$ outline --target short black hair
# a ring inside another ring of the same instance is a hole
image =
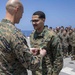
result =
[[[34,15],[39,15],[39,18],[44,18],[45,20],[46,17],[44,12],[40,11],[37,11],[32,14]]]

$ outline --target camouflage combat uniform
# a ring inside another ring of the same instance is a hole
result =
[[[61,39],[62,37],[62,48],[63,56],[66,56],[67,58],[68,54],[68,35],[66,34],[67,35],[62,35]]]
[[[73,33],[67,35],[69,35],[69,41],[68,52],[69,55],[72,54],[72,45],[73,37]]]
[[[27,46],[26,38],[21,32],[21,31],[16,28],[9,20],[3,19],[0,24],[0,75],[27,75],[27,71],[26,68],[33,70],[35,69],[35,71],[38,67],[40,63],[37,63],[42,59],[41,55],[38,55],[38,58],[37,56],[33,57],[31,53],[29,51],[28,44]]]
[[[72,58],[70,59],[75,60],[75,30],[72,35]]]
[[[32,71],[33,75],[58,75],[63,66],[63,59],[61,54],[62,50],[61,51],[62,48],[61,47],[60,40],[55,34],[53,31],[49,31],[48,28],[44,27],[43,31],[40,33],[36,33],[38,32],[34,30],[30,36],[30,39],[31,47],[36,47],[37,49],[37,47],[46,49],[47,50],[47,54],[43,59],[41,62],[40,66],[38,70],[34,72],[33,73]]]

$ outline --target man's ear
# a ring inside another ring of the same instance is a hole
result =
[[[43,17],[43,22],[45,22],[45,19]]]

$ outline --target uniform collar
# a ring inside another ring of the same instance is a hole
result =
[[[45,33],[47,29],[44,25],[43,31],[39,33],[36,31],[34,33],[34,39],[38,39],[36,38],[40,39],[38,38],[43,38]]]
[[[13,25],[14,25],[11,21],[6,19],[2,19],[1,23],[2,22],[9,23]]]

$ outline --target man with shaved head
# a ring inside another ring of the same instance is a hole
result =
[[[34,70],[35,68],[35,70],[38,69],[38,68],[40,64],[41,59],[46,55],[46,53],[45,49],[40,49],[40,54],[37,56],[33,56],[32,53],[33,55],[32,51],[29,50],[34,50],[36,52],[33,54],[37,54],[37,52],[38,48],[31,48],[29,49],[29,48],[26,41],[26,37],[22,34],[20,30],[19,30],[15,27],[15,23],[19,23],[21,18],[22,18],[22,15],[24,11],[23,8],[23,6],[19,0],[8,0],[7,4],[6,5],[6,15],[4,19],[2,19],[2,21],[0,23],[0,75],[27,75],[27,73],[26,69]]]

